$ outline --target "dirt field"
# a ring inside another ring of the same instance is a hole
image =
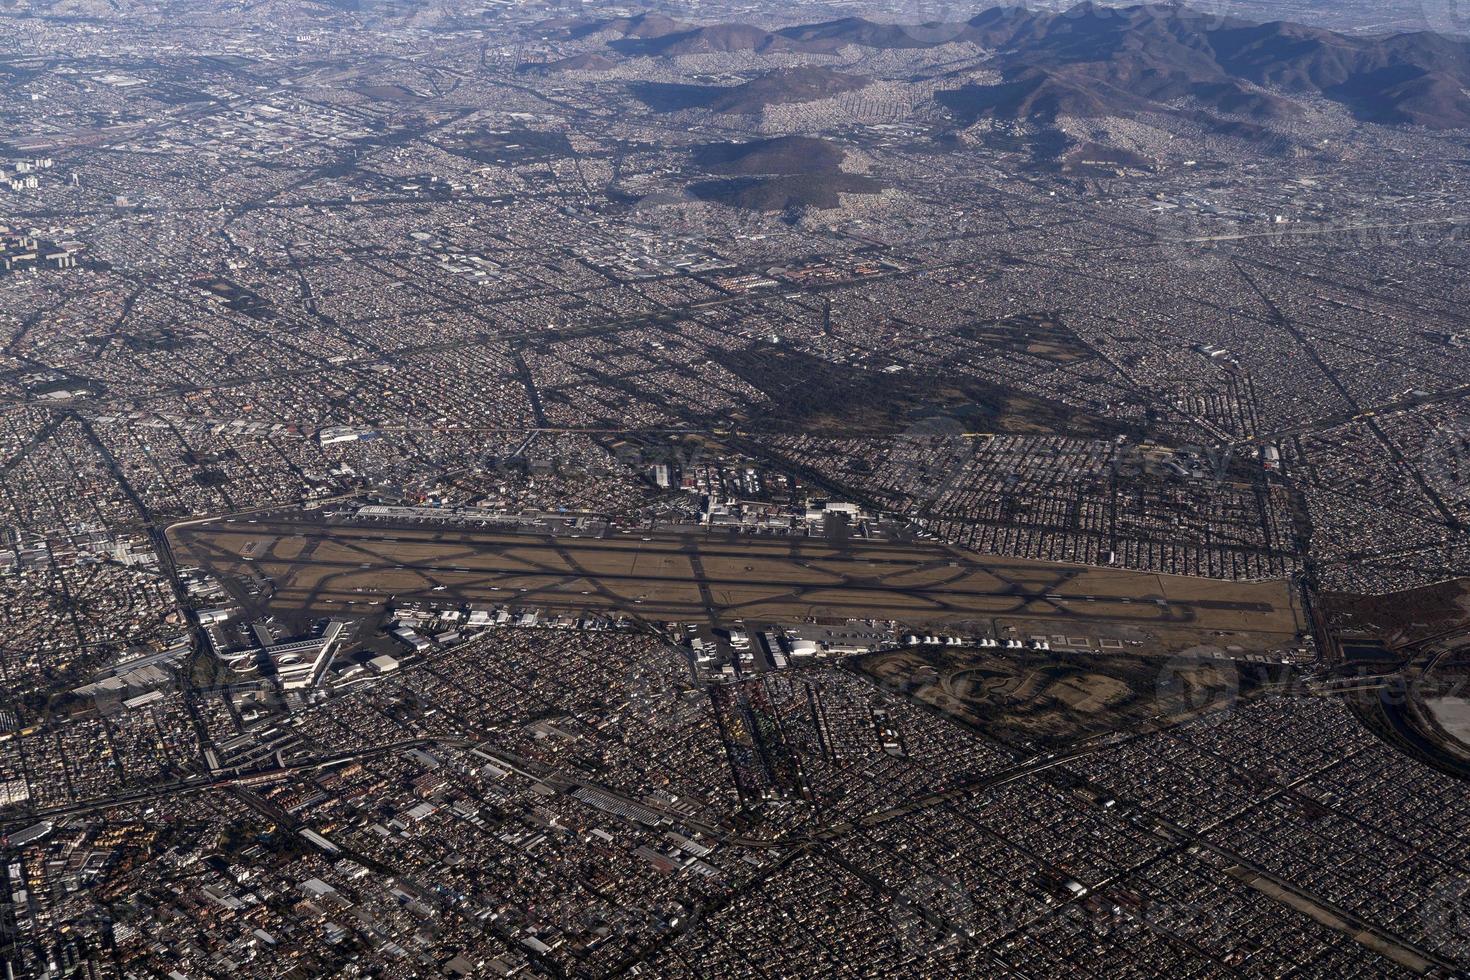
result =
[[[1229,583],[975,555],[933,544],[691,533],[580,537],[419,523],[337,522],[309,519],[253,522],[222,520],[176,527],[169,533],[179,562],[204,566],[228,582],[263,581],[268,585],[253,601],[274,612],[321,615],[364,612],[391,594],[579,610],[620,610],[661,621],[749,618],[764,620],[881,618],[921,624],[980,624],[990,629],[1042,621],[1056,634],[1150,637],[1173,633],[1202,639],[1222,631],[1257,646],[1290,637],[1298,627],[1293,597],[1285,583]]]
[[[1013,654],[970,648],[928,647],[878,653],[859,658],[850,666],[890,689],[897,690],[999,740],[1021,747],[1049,747],[1071,743],[1078,738],[1109,731],[1133,730],[1146,720],[1193,715],[1258,686],[1262,671],[1225,661],[1165,659],[1127,655],[1088,658],[1018,650]]]

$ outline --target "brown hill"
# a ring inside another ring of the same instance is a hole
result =
[[[713,174],[736,175],[838,173],[847,153],[842,147],[828,140],[797,136],[786,136],[777,138],[737,143],[719,143],[696,146],[691,153],[696,167]]]
[[[709,174],[728,175],[730,179],[696,181],[687,188],[695,197],[736,207],[771,212],[834,208],[840,205],[840,193],[869,194],[879,193],[885,185],[873,178],[846,173],[839,168],[847,154],[843,147],[828,140],[792,136],[746,142],[705,144],[692,149],[693,165]]]
[[[840,194],[876,194],[884,188],[880,182],[866,177],[842,173],[811,175],[779,175],[764,177],[741,177],[724,180],[699,181],[690,185],[689,190],[698,198],[744,209],[773,212],[837,208],[840,204]]]

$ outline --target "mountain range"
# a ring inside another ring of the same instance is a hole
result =
[[[1142,5],[1118,9],[1085,4],[1057,15],[1012,8],[993,8],[968,21],[965,38],[995,51],[1004,81],[995,85],[966,87],[949,95],[947,105],[956,111],[1004,117],[1126,115],[1184,100],[1232,115],[1262,120],[1283,120],[1302,113],[1293,96],[1321,96],[1347,105],[1360,119],[1452,129],[1470,125],[1470,44],[1423,32],[1368,39],[1284,22],[1262,24],[1204,14],[1179,6]]]
[[[1355,36],[1286,22],[1259,23],[1199,12],[1183,6],[1150,4],[1116,8],[1084,3],[1060,13],[997,6],[963,22],[892,26],[854,17],[770,31],[746,24],[693,25],[654,15],[574,23],[567,32],[574,36],[613,35],[606,47],[628,57],[665,57],[714,52],[830,54],[851,46],[881,49],[927,48],[949,43],[969,43],[994,53],[987,66],[1000,72],[1000,81],[990,84],[960,83],[936,97],[961,123],[983,118],[1050,120],[1058,116],[1132,116],[1145,111],[1207,111],[1264,122],[1288,120],[1302,113],[1301,97],[1320,97],[1340,103],[1362,120],[1442,129],[1470,127],[1470,43],[1425,32],[1378,37]],[[789,79],[776,79],[755,102],[802,101],[800,90],[782,94]],[[817,90],[812,99],[833,93]]]

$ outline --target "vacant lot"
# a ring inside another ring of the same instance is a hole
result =
[[[1128,654],[1088,657],[1082,655],[944,647],[922,647],[871,654],[857,659],[849,665],[892,690],[896,690],[998,740],[1021,747],[1056,747],[1087,736],[1113,731],[1133,731],[1150,720],[1183,718],[1208,711],[1259,688],[1269,675],[1264,666],[1207,659],[1142,657]]]

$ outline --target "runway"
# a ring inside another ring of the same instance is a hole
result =
[[[693,530],[593,537],[467,526],[311,518],[202,523],[177,527],[169,534],[179,561],[204,567],[225,580],[257,582],[262,604],[277,613],[327,615],[360,612],[390,596],[586,611],[623,611],[654,621],[765,620],[875,618],[922,624],[1000,616],[1179,626],[1187,628],[1292,633],[1297,627],[1289,589],[1284,582],[1236,583],[971,554],[936,544],[794,536],[758,536]]]

